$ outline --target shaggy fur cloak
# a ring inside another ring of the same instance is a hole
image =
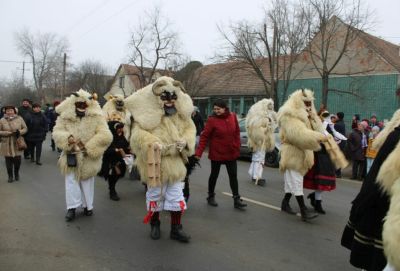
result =
[[[118,121],[123,123],[124,125],[124,134],[125,138],[129,141],[131,129],[131,119],[132,115],[130,113],[126,108],[124,104],[122,110],[118,110],[116,104],[116,103],[120,102],[124,102],[124,98],[122,95],[116,94],[118,95],[111,95],[109,99],[104,105],[102,109],[107,121]],[[116,120],[115,117],[119,117]]]
[[[249,110],[246,119],[246,128],[248,136],[248,146],[254,151],[265,151],[269,152],[273,150],[275,146],[274,129],[275,131],[277,118],[276,116],[276,112],[273,112],[274,104],[272,99],[262,99],[253,105]]]
[[[196,128],[191,118],[193,107],[192,101],[189,95],[185,93],[181,83],[169,77],[160,77],[154,83],[139,90],[125,99],[125,105],[134,117],[134,122],[132,128],[130,141],[132,150],[137,157],[136,163],[143,181],[147,183],[150,187],[160,186],[161,183],[149,183],[147,169],[147,156],[148,150],[156,141],[164,146],[161,152],[161,182],[175,183],[184,180],[186,173],[186,169],[185,164],[194,152]],[[158,95],[164,90],[173,91],[178,95],[175,103],[176,113],[171,116],[166,116],[163,103]],[[175,143],[182,140],[186,142],[187,146],[180,152],[176,148]]]
[[[56,112],[60,115],[57,119],[56,124],[53,130],[53,138],[57,147],[63,151],[58,163],[62,173],[66,174],[70,172],[74,172],[78,180],[84,180],[96,175],[100,169],[102,161],[102,155],[112,141],[112,135],[105,120],[101,109],[97,101],[92,98],[91,94],[81,89],[75,93],[79,96],[72,95],[66,99],[56,107]],[[80,140],[85,145],[86,153],[77,153],[77,167],[67,167],[66,153],[72,150],[72,146],[68,145],[68,138],[71,134],[76,140]],[[75,103],[79,101],[81,102],[85,101],[88,105],[85,116],[81,118],[77,117],[75,110]]]
[[[278,124],[280,128],[280,136],[282,144],[281,149],[280,169],[282,172],[288,169],[297,171],[304,176],[309,169],[314,165],[314,151],[317,151],[321,149],[320,142],[325,138],[321,121],[316,112],[314,105],[314,96],[312,90],[296,90],[279,110],[277,117],[278,117]],[[307,113],[304,101],[311,102],[311,112]]]
[[[378,183],[384,191],[390,198],[390,206],[385,219],[382,236],[383,240],[385,254],[389,263],[393,265],[396,270],[400,270],[400,142],[399,142],[380,168],[377,178]],[[400,110],[397,110],[394,114],[391,120],[385,127],[374,143],[374,147],[379,148],[393,130],[400,125]]]

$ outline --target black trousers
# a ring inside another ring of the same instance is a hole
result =
[[[13,157],[5,157],[5,160],[7,172],[9,177],[12,178],[19,175],[19,171],[21,163],[21,156],[17,156]]]
[[[29,152],[31,159],[34,159],[35,156],[37,162],[41,161],[40,160],[42,149],[42,145],[43,141],[27,141],[27,144]],[[35,154],[35,148],[36,150],[36,157]]]
[[[221,165],[224,164],[226,167],[229,178],[230,185],[232,192],[233,196],[237,196],[239,195],[238,190],[237,169],[237,162],[236,160],[228,161],[215,161],[211,160],[211,173],[209,177],[208,188],[209,195],[210,194],[214,194],[216,184],[219,174]]]
[[[365,177],[365,160],[353,160],[352,171],[352,178],[355,179],[361,179]]]
[[[109,189],[110,193],[115,193],[115,188],[116,184],[120,177],[121,176],[115,175],[111,175],[108,177],[108,181]]]

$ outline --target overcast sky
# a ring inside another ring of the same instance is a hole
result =
[[[1,62],[5,61],[18,61],[29,60],[18,54],[15,47],[14,33],[26,27],[32,32],[54,32],[67,38],[70,44],[70,51],[68,57],[70,63],[77,64],[87,59],[99,60],[111,69],[111,74],[114,74],[119,64],[127,62],[127,44],[129,40],[129,29],[137,23],[139,18],[143,18],[145,11],[156,5],[161,6],[162,13],[172,21],[173,27],[179,34],[183,51],[193,59],[207,64],[221,41],[215,24],[227,24],[231,21],[246,19],[257,21],[263,17],[262,7],[269,1],[265,0],[145,0],[70,0],[66,1],[54,0],[0,0],[0,78],[10,78],[13,73],[21,74],[22,63]],[[400,21],[399,17],[400,5],[400,0],[364,0],[374,12],[377,23],[370,33],[381,37],[396,44],[400,44]]]

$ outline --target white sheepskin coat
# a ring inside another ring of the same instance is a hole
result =
[[[278,124],[280,128],[281,150],[280,169],[282,172],[288,169],[295,170],[304,176],[309,169],[314,165],[314,151],[321,150],[320,142],[324,137],[322,123],[315,110],[313,102],[314,98],[312,90],[296,90],[289,98],[282,107],[278,110]],[[312,110],[310,114],[310,119],[304,103],[304,99],[312,102]]]
[[[139,90],[125,99],[125,105],[134,117],[134,121],[131,133],[131,148],[137,157],[136,163],[143,181],[151,187],[159,186],[163,183],[173,183],[181,181],[185,178],[186,172],[185,164],[188,157],[194,154],[196,128],[191,118],[193,107],[192,101],[189,95],[185,93],[181,83],[169,77],[160,77],[154,83]],[[150,183],[148,179],[147,168],[147,157],[148,149],[156,142],[161,143],[164,147],[161,153],[161,183]],[[178,112],[171,116],[166,116],[161,99],[153,93],[159,94],[164,90],[175,91],[177,98],[175,105]],[[174,144],[182,140],[188,144],[180,153],[174,145]]]
[[[73,171],[78,180],[84,180],[96,175],[99,171],[101,166],[103,153],[112,142],[112,136],[102,112],[100,105],[94,99],[90,99],[91,94],[81,89],[77,93],[79,97],[72,95],[66,99],[56,107],[56,111],[59,115],[56,122],[52,135],[56,145],[63,151],[58,163],[61,171],[64,175]],[[78,167],[67,167],[66,152],[70,151],[73,147],[68,145],[68,138],[71,134],[76,140],[80,140],[85,146],[86,150],[85,154],[81,153],[77,154]],[[77,117],[75,111],[75,101],[87,101],[88,107],[85,116],[81,118]]]
[[[273,150],[275,146],[275,142],[274,131],[276,127],[277,122],[277,118],[276,113],[273,109],[274,108],[274,104],[272,99],[262,99],[253,105],[249,110],[246,119],[246,128],[248,136],[248,146],[254,151],[265,151],[269,152]]]
[[[125,137],[129,142],[131,130],[131,117],[132,117],[131,113],[127,110],[125,106],[124,106],[122,110],[117,110],[116,106],[116,102],[119,101],[124,101],[124,99],[123,95],[118,94],[116,95],[111,95],[109,99],[103,106],[102,110],[107,121],[115,114],[118,114],[121,118],[122,119],[118,120],[124,124],[124,135]]]
[[[378,174],[377,179],[378,182],[386,194],[387,193],[390,197],[390,206],[385,219],[382,236],[383,237],[384,251],[388,261],[396,270],[400,270],[400,141],[384,162],[381,167]],[[396,127],[400,125],[400,110],[397,110],[390,121],[376,139],[373,147],[380,148],[387,137]]]

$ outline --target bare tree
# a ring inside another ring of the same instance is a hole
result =
[[[36,92],[32,91],[29,87],[24,86],[21,80],[20,75],[14,73],[11,79],[3,80],[0,81],[0,101],[1,99],[0,106],[9,105],[13,105],[18,107],[23,99],[29,99],[33,101],[37,101],[38,97]]]
[[[253,73],[262,81],[265,91],[267,97],[273,99],[275,104],[276,110],[279,106],[278,86],[279,80],[285,79],[284,87],[286,90],[293,75],[291,71],[293,65],[302,46],[306,32],[301,30],[301,25],[304,25],[304,16],[300,15],[300,11],[291,6],[287,0],[276,0],[272,2],[271,7],[265,11],[265,17],[262,23],[258,25],[254,25],[246,21],[230,24],[228,32],[219,27],[220,32],[226,42],[225,52],[221,58],[227,61],[232,61],[237,64],[231,66],[237,69]]]
[[[15,33],[15,39],[16,45],[21,54],[29,57],[32,64],[32,69],[35,88],[43,104],[45,99],[45,95],[43,90],[45,82],[49,77],[56,65],[62,64],[62,53],[66,52],[68,48],[68,44],[66,39],[53,33],[43,33],[45,34],[38,33],[34,36],[28,29],[24,29]]]
[[[131,35],[129,45],[131,53],[130,54],[129,59],[132,64],[137,67],[138,71],[136,75],[140,81],[141,87],[143,87],[151,82],[157,69],[169,69],[179,55],[178,50],[178,34],[171,29],[171,24],[168,19],[163,17],[159,8],[154,8],[151,14],[147,14],[146,19],[139,24],[135,28],[131,30]]]
[[[335,74],[335,69],[338,65],[347,55],[350,45],[358,36],[361,31],[367,29],[367,23],[371,23],[371,17],[367,9],[362,9],[361,0],[304,0],[301,5],[303,10],[307,17],[307,30],[309,38],[309,42],[304,51],[308,54],[314,68],[320,76],[322,81],[322,95],[321,103],[326,105],[328,102],[328,92],[333,91],[352,94],[352,91],[341,90],[329,88],[329,79],[332,74]],[[356,73],[347,70],[344,74],[349,75]],[[367,70],[355,72],[358,73],[367,72]]]

